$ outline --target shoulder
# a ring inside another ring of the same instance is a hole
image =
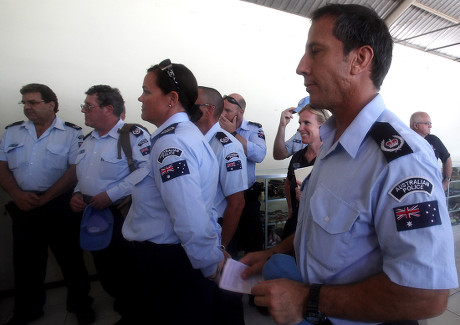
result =
[[[220,131],[215,134],[215,138],[217,138],[219,142],[220,143],[224,146],[232,143],[231,139],[223,132]]]
[[[425,140],[429,142],[430,143],[441,143],[441,140],[436,136],[432,134],[428,134],[425,138]]]
[[[388,122],[375,122],[372,126],[369,131],[369,135],[373,138],[388,163],[399,158],[410,154],[414,152],[410,145],[408,144],[406,139]]]
[[[262,125],[261,124],[256,122],[248,121],[248,126],[252,127],[253,128],[262,129]]]
[[[22,121],[19,121],[12,123],[6,126],[5,129],[7,129],[11,127],[16,126],[22,125],[26,122]]]
[[[122,128],[118,131],[120,134],[129,133],[135,137],[138,137],[146,133],[148,137],[150,135],[146,128],[139,124],[131,123],[125,123]]]
[[[176,131],[178,127],[179,123],[173,123],[165,128],[164,130],[159,133],[158,138],[161,138],[167,135],[171,135],[176,134]]]
[[[66,122],[68,121],[64,122],[65,126],[72,128],[76,130],[81,130],[82,128],[77,125],[70,122]]]

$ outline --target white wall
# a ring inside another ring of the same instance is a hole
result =
[[[60,117],[80,125],[87,132],[79,106],[85,98],[84,92],[91,86],[97,84],[108,84],[120,89],[125,99],[127,108],[127,121],[142,123],[152,131],[154,127],[140,120],[140,106],[137,102],[146,68],[168,57],[174,62],[183,63],[193,71],[200,84],[216,88],[223,94],[234,92],[241,93],[247,101],[246,118],[263,124],[267,142],[267,156],[260,169],[287,167],[288,161],[273,161],[272,146],[281,111],[290,106],[296,106],[299,99],[306,95],[302,78],[294,72],[303,53],[309,25],[307,19],[236,0],[41,0],[0,0],[0,111],[2,115],[0,130],[12,122],[24,119],[21,106],[16,104],[21,98],[18,90],[27,83],[36,82],[47,84],[56,92],[60,103]],[[406,121],[414,110],[424,110],[430,113],[434,122],[433,132],[441,138],[454,156],[454,160],[460,160],[460,146],[455,130],[459,117],[459,93],[453,89],[460,74],[460,64],[410,49],[396,46],[393,66],[381,90],[388,106]],[[10,220],[0,214],[0,291],[12,288]],[[287,134],[293,133],[296,128],[297,120],[289,125]],[[6,194],[0,191],[0,205],[7,200]]]

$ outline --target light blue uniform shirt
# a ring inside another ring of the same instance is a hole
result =
[[[236,130],[241,136],[247,140],[247,160],[248,182],[248,187],[251,187],[255,182],[255,167],[256,163],[260,163],[264,160],[266,153],[266,147],[265,136],[262,127],[252,122],[248,122],[243,118],[241,126]]]
[[[308,145],[303,143],[302,144],[302,139],[299,131],[297,131],[290,139],[285,142],[285,146],[288,152],[289,152],[289,156],[291,156],[298,151],[299,151],[306,147]]]
[[[147,175],[146,171],[141,168],[146,165],[149,158],[150,150],[150,143],[149,134],[144,130],[138,128],[134,131],[130,132],[130,141],[134,163],[138,169],[131,174],[126,157],[122,149],[122,159],[118,159],[118,152],[117,145],[119,137],[118,129],[122,128],[125,123],[120,119],[115,126],[105,135],[101,137],[95,130],[86,138],[81,147],[77,157],[76,164],[77,177],[78,182],[74,192],[80,192],[85,195],[93,196],[103,192],[107,193],[112,202],[114,202],[130,194],[133,186],[140,181]]]
[[[305,283],[346,284],[360,281],[383,271],[393,282],[403,286],[427,289],[448,289],[458,287],[454,255],[453,236],[439,169],[432,149],[426,141],[407,127],[399,118],[385,108],[381,95],[377,95],[358,115],[335,144],[334,137],[336,133],[335,118],[331,118],[319,129],[323,144],[319,152],[312,172],[305,183],[300,202],[299,217],[294,245],[298,265]],[[387,122],[396,130],[396,134],[377,143],[368,133],[376,122]],[[388,162],[383,154],[398,154],[398,150],[403,150],[401,145],[409,145],[413,152]],[[331,318],[332,324],[358,324],[358,323]],[[420,221],[423,227],[414,227]]]
[[[70,166],[75,163],[76,158],[83,136],[82,132],[80,128],[67,125],[57,116],[50,127],[37,139],[37,135],[35,127],[32,121],[28,121],[7,127],[0,142],[0,161],[8,161],[8,166],[12,173],[19,187],[25,191],[37,191],[42,192],[48,190],[56,181],[60,179]]]
[[[214,201],[214,205],[217,211],[217,217],[219,218],[223,217],[227,204],[226,197],[245,190],[248,188],[247,179],[247,169],[246,156],[243,147],[239,141],[227,131],[223,130],[218,122],[206,133],[205,137],[216,156],[219,167],[219,184],[217,188],[216,196]],[[221,132],[221,136],[217,137],[217,132]]]
[[[171,117],[152,134],[152,151],[148,168],[150,174],[134,187],[132,194],[133,203],[123,226],[122,233],[126,239],[134,241],[149,241],[159,244],[181,244],[186,252],[193,268],[200,269],[205,277],[211,276],[216,270],[218,264],[223,258],[223,254],[220,249],[220,236],[216,212],[213,208],[213,204],[218,182],[218,167],[215,155],[201,132],[194,124],[190,122],[186,113],[177,113]]]

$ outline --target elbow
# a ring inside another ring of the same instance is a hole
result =
[[[422,308],[419,308],[421,314],[416,316],[417,319],[426,319],[435,317],[440,315],[446,311],[448,300],[449,290],[434,290],[437,292],[428,299],[425,300]]]

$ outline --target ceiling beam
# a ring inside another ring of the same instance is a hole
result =
[[[404,0],[385,18],[385,22],[388,27],[390,27],[404,12],[406,10],[413,4],[417,1],[415,0]]]

